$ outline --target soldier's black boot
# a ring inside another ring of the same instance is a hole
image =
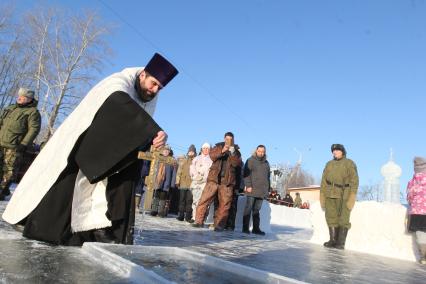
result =
[[[253,228],[252,233],[255,234],[261,235],[265,235],[265,232],[261,231],[260,228],[260,215],[258,214],[253,214]]]
[[[4,182],[2,182],[0,186],[0,201],[6,200],[5,199],[9,194],[10,196],[10,192],[9,188],[11,184],[11,182],[2,183]]]
[[[338,235],[337,242],[335,248],[339,249],[343,249],[345,248],[345,244],[348,231],[348,228],[343,227],[339,227],[338,230]]]
[[[329,227],[329,230],[330,240],[326,242],[323,244],[324,246],[329,248],[334,247],[336,246],[337,240],[338,228],[336,227]]]
[[[426,264],[426,244],[420,244],[419,247],[420,253],[420,257],[419,262],[422,264]]]
[[[250,220],[250,215],[246,215],[244,216],[243,217],[243,227],[242,232],[248,234],[250,234],[249,226]]]

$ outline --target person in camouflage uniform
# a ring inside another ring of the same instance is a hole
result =
[[[41,123],[40,113],[37,109],[37,100],[34,99],[34,92],[24,88],[20,88],[18,92],[18,97],[16,103],[4,109],[0,117],[0,174],[1,178],[0,187],[1,187],[0,200],[4,200],[10,193],[9,188],[11,183],[15,180],[22,156],[28,146],[32,145],[33,141],[40,131]]]
[[[188,222],[192,223],[192,209],[193,197],[191,189],[191,185],[192,181],[190,171],[190,167],[194,158],[196,154],[196,150],[195,146],[191,144],[189,148],[186,156],[180,160],[176,176],[176,185],[179,189],[179,211],[178,215],[177,220],[182,221],[184,220]]]
[[[320,196],[321,207],[325,210],[325,216],[329,230],[330,240],[324,243],[324,247],[332,247],[340,249],[344,249],[345,244],[348,231],[350,228],[350,213],[354,206],[359,183],[356,164],[351,160],[346,158],[346,151],[343,145],[334,143],[331,147],[334,159],[327,163],[323,172],[321,183]]]

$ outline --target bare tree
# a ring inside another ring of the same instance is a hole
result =
[[[370,185],[365,185],[360,187],[358,193],[358,200],[378,201],[378,202],[382,201],[383,197],[382,196],[382,192],[380,184],[368,184]]]
[[[28,13],[26,17],[28,24],[27,38],[30,39],[27,51],[31,55],[33,69],[30,73],[36,91],[39,95],[40,110],[42,115],[45,129],[42,140],[47,140],[53,133],[56,125],[73,110],[79,102],[94,78],[94,74],[100,71],[107,56],[111,54],[109,47],[104,38],[111,32],[108,26],[100,22],[99,18],[95,12],[88,12],[77,15],[71,15],[56,9]]]
[[[287,184],[287,188],[298,187],[305,187],[314,184],[314,177],[309,173],[302,169],[300,165],[298,163],[293,169],[290,176],[289,176]]]
[[[2,109],[11,103],[14,99],[15,94],[18,87],[28,81],[25,76],[28,66],[29,59],[28,55],[23,52],[24,48],[22,44],[22,26],[17,25],[12,22],[12,18],[13,8],[6,6],[4,7],[0,7],[0,98],[0,109]]]
[[[31,11],[16,18],[17,22],[12,21],[13,9],[0,7],[0,109],[12,103],[18,88],[24,86],[35,90],[42,116],[42,129],[43,137],[39,136],[39,141],[47,140],[52,134],[55,128],[75,107],[86,93],[88,88],[102,68],[105,61],[111,55],[111,51],[105,39],[112,29],[100,20],[95,12],[86,12],[78,14],[67,13],[58,9],[42,8],[37,11]]]

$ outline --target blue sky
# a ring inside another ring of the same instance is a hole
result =
[[[115,26],[114,33],[108,39],[115,54],[99,78],[129,66],[144,65],[157,50],[172,61],[181,72],[162,92],[155,118],[169,134],[169,140],[176,153],[183,153],[192,142],[199,148],[204,141],[215,143],[221,141],[225,131],[233,131],[245,159],[258,144],[266,144],[270,163],[293,163],[299,158],[294,148],[303,153],[303,167],[319,179],[326,162],[331,158],[330,147],[331,143],[342,143],[347,147],[348,157],[357,162],[361,185],[381,182],[380,168],[389,158],[389,149],[393,147],[395,160],[403,169],[401,184],[402,191],[412,175],[412,160],[415,155],[426,156],[425,142],[426,70],[426,0],[336,1],[303,0],[293,1],[276,0],[202,1],[191,0],[181,1],[117,1],[107,0],[75,1],[43,1],[47,4],[75,10],[96,9],[104,20]],[[40,2],[20,0],[17,6],[21,10],[37,6]]]

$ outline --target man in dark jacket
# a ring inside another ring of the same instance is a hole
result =
[[[218,194],[219,204],[217,212],[214,221],[215,231],[223,231],[226,224],[232,200],[234,187],[237,181],[236,176],[238,169],[242,165],[241,156],[238,146],[234,144],[234,136],[232,132],[227,132],[224,138],[224,142],[216,144],[209,154],[213,162],[209,172],[206,185],[204,189],[197,207],[196,218],[193,227],[202,227],[203,225],[207,209],[214,199],[216,194]]]
[[[243,217],[243,233],[249,234],[250,215],[252,214],[253,218],[253,226],[252,233],[262,235],[266,234],[260,230],[260,211],[263,201],[268,195],[270,187],[270,168],[269,163],[266,159],[266,149],[264,145],[259,145],[256,149],[255,154],[246,161],[244,171],[244,178],[246,197],[246,204]]]
[[[40,113],[37,109],[37,102],[34,98],[34,91],[29,90],[21,87],[18,92],[18,97],[16,103],[4,109],[0,117],[0,169],[1,187],[0,200],[4,200],[4,198],[10,194],[9,188],[11,183],[15,180],[20,164],[21,159],[27,147],[31,145],[33,141],[39,133],[41,125]]]

